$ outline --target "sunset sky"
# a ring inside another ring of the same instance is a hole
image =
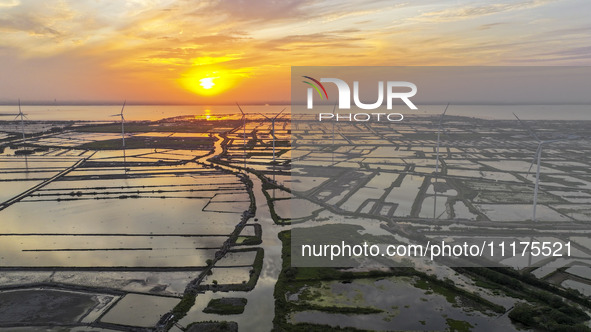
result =
[[[222,1],[116,1],[0,0],[0,102],[9,103],[21,98],[24,102],[57,101],[117,102],[125,98],[131,102],[170,103],[267,103],[290,102],[290,65],[591,65],[591,0],[469,1],[350,1],[238,0]]]

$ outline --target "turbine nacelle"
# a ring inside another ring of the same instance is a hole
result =
[[[14,119],[16,120],[16,119],[20,117],[22,121],[24,118],[28,120],[28,117],[22,112],[21,107],[20,99],[19,98],[18,103],[19,113],[13,115],[16,115]]]

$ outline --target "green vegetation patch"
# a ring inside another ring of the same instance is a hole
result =
[[[538,302],[555,306],[563,306],[564,302],[560,297],[570,300],[591,310],[591,299],[581,295],[579,292],[572,290],[566,290],[539,279],[532,274],[527,272],[523,273],[509,268],[486,268],[482,267],[464,268],[457,267],[453,269],[460,273],[470,276],[475,280],[481,280],[480,286],[502,291],[506,294],[513,297],[521,298],[530,302]]]
[[[530,273],[524,273],[508,268],[455,268],[456,271],[472,276],[476,280],[484,281],[479,285],[484,286],[496,285],[493,288],[499,290],[510,296],[526,300],[530,304],[520,303],[509,314],[509,318],[530,328],[548,331],[591,331],[584,323],[590,318],[577,304],[587,308],[591,308],[591,300],[575,291],[566,290],[539,279]],[[564,301],[563,297],[571,301]]]
[[[524,303],[518,303],[515,307],[508,315],[511,320],[518,322],[530,328],[539,329],[547,331],[581,331],[579,332],[591,331],[589,327],[583,323],[590,318],[584,312],[577,308],[571,306],[565,305],[557,307],[552,307],[548,305],[537,304],[533,305]]]
[[[468,305],[482,312],[486,312],[486,310],[491,310],[497,313],[504,313],[506,309],[502,306],[486,300],[476,293],[472,293],[456,286],[452,280],[447,278],[443,280],[438,279],[435,275],[431,275],[416,271],[415,275],[421,278],[415,280],[414,286],[418,288],[426,290],[428,294],[433,292],[444,296],[448,302],[456,306],[464,305]]]
[[[312,310],[335,313],[348,314],[374,314],[384,312],[380,309],[372,306],[363,307],[365,300],[362,293],[359,292],[351,299],[341,293],[337,294],[333,293],[331,283],[339,281],[323,281],[319,282],[309,281],[291,282],[288,288],[290,293],[297,293],[298,301],[290,301],[293,311],[299,311]]]
[[[262,241],[260,237],[254,236],[238,236],[235,242],[236,245],[257,245],[262,243]]]
[[[449,318],[446,319],[446,323],[449,327],[448,331],[453,332],[469,332],[475,326],[472,326],[469,322],[458,320],[456,320]]]
[[[172,313],[177,321],[179,320],[186,315],[186,314],[195,303],[196,295],[191,293],[186,293],[178,304],[173,308]]]
[[[206,308],[203,309],[203,312],[208,313],[212,313],[222,315],[227,315],[240,314],[244,312],[244,308],[247,303],[247,299],[243,298],[232,298],[222,298],[214,299],[210,300]]]
[[[253,227],[255,231],[255,235],[253,236],[239,236],[236,238],[235,245],[257,245],[262,243],[262,228],[260,224],[251,224],[253,225],[249,227]]]
[[[187,332],[238,332],[238,325],[236,322],[220,321],[208,321],[206,322],[198,322],[189,324],[186,329]]]

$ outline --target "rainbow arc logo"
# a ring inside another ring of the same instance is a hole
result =
[[[301,76],[303,77],[310,80],[314,82],[315,84],[312,83],[307,81],[301,81],[311,86],[317,91],[321,98],[322,99],[324,99],[326,97],[327,100],[328,98],[328,96],[326,91],[323,85],[317,80],[311,77],[307,76]],[[322,92],[319,90],[322,89]],[[321,93],[324,92],[324,95]]]

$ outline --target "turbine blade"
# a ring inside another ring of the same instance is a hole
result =
[[[530,166],[526,174],[526,179],[529,176],[531,169],[533,166],[536,159],[535,156],[532,160],[532,163],[531,161]]]
[[[122,116],[123,114],[123,112],[126,104],[126,100],[125,99],[120,113]]]
[[[286,109],[287,108],[283,108],[281,112],[275,116],[275,120],[278,116],[279,118],[279,114],[280,116]]]
[[[442,125],[443,118],[445,115],[449,106],[449,104],[448,102],[445,108],[443,113],[441,114],[439,122],[439,127],[443,126]]]
[[[557,142],[569,140],[565,138],[566,139],[560,139],[550,140],[542,141],[541,144],[545,144]]]
[[[542,141],[542,144],[552,143],[557,142],[571,140],[580,139],[581,137],[573,135],[570,136],[565,138],[557,139],[552,140]]]
[[[514,113],[513,114],[524,128],[529,132],[530,136],[534,137],[539,143],[541,140],[539,138],[532,129],[528,126]]]
[[[243,116],[245,116],[245,114],[238,103],[236,101],[236,104],[238,107]]]
[[[267,119],[268,120],[272,120],[270,118],[265,115],[261,113],[258,113],[261,115]]]
[[[531,163],[527,173],[526,176],[526,177],[529,176],[531,170],[533,166],[536,161],[537,156],[542,147],[542,144],[544,143],[539,143]]]

